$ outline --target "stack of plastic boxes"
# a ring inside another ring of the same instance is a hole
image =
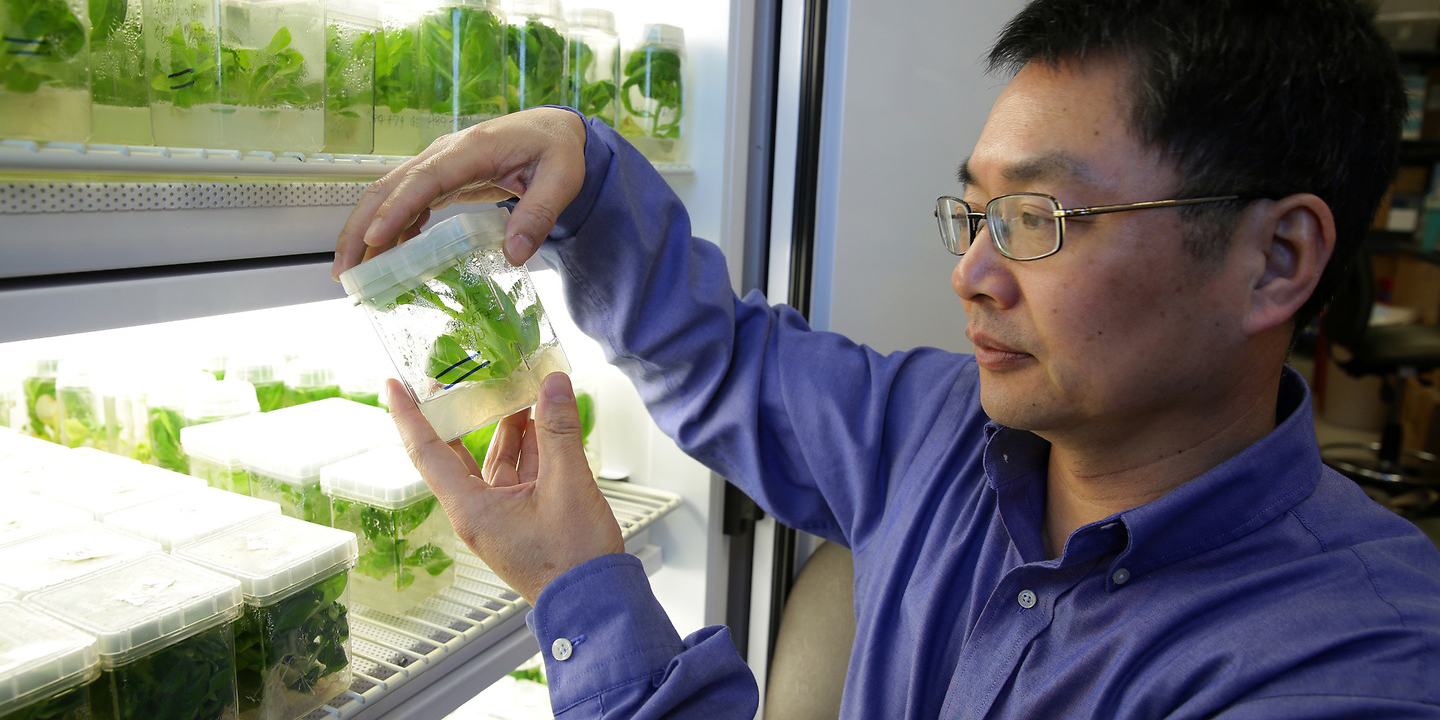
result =
[[[4,594],[0,592],[0,717],[21,720],[87,720],[91,719],[89,685],[100,674],[96,637],[17,602],[7,602]]]
[[[195,489],[144,503],[110,514],[105,520],[105,524],[160,543],[167,552],[182,545],[222,533],[232,528],[268,515],[280,516],[280,508],[277,503],[206,487]]]
[[[454,535],[447,517],[402,447],[379,448],[325,467],[321,472],[321,490],[330,498],[334,527],[355,533],[360,543],[353,594],[357,603],[399,615],[452,583],[454,572]]]
[[[245,606],[236,633],[240,717],[246,720],[291,720],[302,717],[349,688],[352,677],[348,651],[349,635],[347,587],[349,570],[356,560],[356,539],[353,534],[283,517],[267,517],[207,539],[177,548],[176,555],[240,580]]]

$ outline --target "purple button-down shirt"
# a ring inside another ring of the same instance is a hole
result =
[[[1057,559],[1046,559],[1041,538],[1049,445],[1035,435],[990,424],[980,406],[974,358],[926,348],[884,356],[835,334],[811,331],[796,312],[755,295],[734,297],[719,249],[692,237],[684,208],[646,161],[606,127],[589,124],[586,183],[541,253],[564,277],[570,312],[633,380],[657,421],[685,450],[740,486],[781,521],[854,550],[857,632],[841,709],[845,718],[1440,718],[1440,554],[1425,536],[1319,462],[1307,389],[1294,371],[1284,371],[1275,431],[1236,456],[1157,500],[1075,530]],[[544,653],[558,717],[752,717],[758,692],[721,627],[680,638],[654,599],[637,561],[624,555],[601,558],[570,571],[545,590],[528,620]]]

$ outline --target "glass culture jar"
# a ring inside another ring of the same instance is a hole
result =
[[[506,92],[508,111],[515,111],[545,105],[562,105],[566,103],[567,53],[566,31],[559,0],[512,0],[506,22]]]
[[[452,440],[535,403],[540,382],[547,373],[570,368],[525,268],[512,267],[501,252],[508,210],[498,208],[489,211],[460,215],[438,223],[415,238],[345,272],[340,279],[350,298],[365,310],[411,396],[442,440]]]
[[[419,138],[422,148],[438,137],[505,114],[508,110],[505,95],[505,79],[504,26],[498,0],[446,0],[420,17],[417,40],[417,66],[419,105],[423,112]]]
[[[598,118],[612,127],[619,126],[621,67],[620,39],[615,30],[614,15],[610,11],[592,8],[580,8],[567,11],[569,58],[567,97],[566,104],[588,117]]]
[[[153,144],[150,118],[142,20],[143,0],[105,0],[91,3],[90,19],[93,27],[91,35],[92,128],[90,143],[100,143],[138,145]]]
[[[90,28],[86,3],[80,0],[10,0],[0,6],[0,106],[8,110],[0,114],[0,138],[52,141],[85,142],[91,134]]]
[[[325,95],[325,134],[324,151],[328,153],[369,154],[374,150],[375,116],[376,39],[380,31],[379,8],[373,3],[362,0],[330,0],[326,5]]]
[[[374,132],[374,154],[379,155],[410,155],[420,152],[427,142],[421,136],[422,113],[418,90],[416,39],[418,35],[419,15],[410,5],[390,3],[380,7],[381,30],[376,37]]]
[[[646,24],[640,45],[630,51],[625,65],[621,96],[623,106],[620,130],[625,137],[652,162],[683,162],[685,158],[682,145],[684,42],[683,28],[662,24]]]

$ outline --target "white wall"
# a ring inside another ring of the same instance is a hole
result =
[[[812,322],[816,328],[835,330],[884,352],[926,345],[969,352],[962,307],[948,280],[956,259],[942,248],[932,213],[936,196],[957,193],[956,168],[969,154],[1005,78],[985,76],[983,58],[1004,23],[1024,4],[1019,0],[914,0],[900,4],[891,0],[832,0],[825,87],[827,120],[824,128]]]

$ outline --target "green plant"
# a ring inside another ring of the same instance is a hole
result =
[[[247,605],[236,629],[237,679],[241,712],[260,707],[276,711],[261,714],[267,717],[298,717],[314,707],[275,707],[285,702],[283,689],[313,696],[322,680],[348,667],[346,647],[349,639],[348,610],[341,600],[348,581],[348,572],[341,572],[276,602],[265,605]],[[311,698],[323,702],[326,698]]]
[[[33,93],[43,85],[77,88],[84,87],[88,77],[85,54],[87,35],[84,24],[63,0],[5,0],[0,7],[0,27],[3,43],[0,49],[0,80],[5,90],[17,93]]]
[[[85,686],[80,686],[4,715],[5,720],[89,720],[88,704],[89,696]]]
[[[618,87],[612,79],[604,79],[593,82],[586,81],[596,60],[596,54],[590,46],[582,41],[576,39],[571,45],[571,64],[568,103],[587,117],[604,117],[608,114],[613,116],[615,108],[618,104]],[[612,117],[611,124],[615,124]]]
[[[635,129],[644,135],[657,138],[679,138],[683,99],[681,56],[677,51],[657,45],[645,45],[636,49],[629,57],[624,71],[625,79],[621,88],[621,98],[631,121],[636,121]],[[632,87],[646,101],[637,108],[631,99]]]
[[[463,445],[479,465],[483,466],[490,442],[498,425],[498,421],[464,435],[461,439]],[[578,414],[581,422],[582,446],[588,446],[590,436],[595,424],[594,402],[592,396],[585,392],[577,392],[576,397]]]
[[[375,98],[375,91],[371,79],[375,74],[376,32],[330,23],[326,27],[325,102],[327,114],[356,119],[371,116]]]
[[[355,391],[357,392],[342,393],[342,397],[357,402],[375,407],[380,407],[379,396],[378,392],[371,392]]]
[[[144,68],[143,53],[137,52],[142,43],[140,18],[127,12],[130,8],[128,0],[89,0],[92,95],[97,104],[125,107],[145,107],[148,102],[146,75]]]
[[[397,509],[379,508],[366,503],[337,498],[333,499],[336,527],[357,532],[364,538],[355,570],[369,577],[390,583],[394,590],[404,590],[414,583],[417,570],[437,577],[453,564],[453,558],[435,543],[426,543],[414,548],[410,536],[438,509],[438,500],[431,496]]]
[[[58,443],[60,442],[59,433],[60,409],[55,397],[56,379],[52,377],[33,376],[22,379],[28,418],[28,432],[36,437]]]
[[[234,717],[236,701],[236,674],[234,641],[231,623],[224,623],[110,670],[105,670],[93,693],[93,705],[97,717],[115,720],[217,720]]]
[[[180,440],[180,431],[186,424],[180,411],[174,408],[152,407],[148,411],[148,428],[152,455],[157,465],[163,468],[183,473],[188,471],[189,462]]]
[[[505,113],[503,35],[504,30],[500,19],[488,10],[466,7],[447,7],[428,13],[420,20],[417,57],[421,106],[438,115],[494,117]]]
[[[303,387],[285,385],[283,389],[282,407],[289,407],[319,400],[340,396],[340,389],[338,385],[330,385]]]
[[[304,56],[291,46],[292,38],[288,28],[280,27],[264,48],[254,49],[218,43],[214,34],[198,21],[177,24],[161,45],[162,51],[157,58],[150,87],[177,107],[188,108],[198,104],[222,102],[227,104],[257,107],[298,106],[314,104],[321,100],[320,83],[305,83],[306,65]]]
[[[507,101],[510,108],[516,110],[545,105],[560,105],[566,102],[565,60],[566,42],[564,36],[548,24],[529,18],[523,26],[509,24],[506,29],[507,75]]]
[[[376,36],[375,66],[375,106],[387,108],[391,113],[398,113],[405,109],[419,107],[417,95],[418,86],[416,72],[415,29],[410,27],[397,28],[387,28]]]
[[[317,481],[299,485],[261,474],[249,473],[252,494],[256,497],[272,500],[279,503],[283,514],[291,517],[322,525],[331,526],[330,504]]]
[[[254,383],[260,410],[262,412],[267,412],[285,407],[285,388],[282,380]]]
[[[61,433],[63,444],[71,448],[82,447],[94,447],[105,439],[105,434],[101,419],[96,417],[93,392],[87,388],[69,387],[57,391],[62,417]]]
[[[499,292],[484,278],[466,277],[460,265],[444,271],[430,282],[419,286],[397,298],[396,304],[416,304],[440,310],[452,318],[445,333],[436,338],[429,351],[426,362],[426,374],[448,388],[463,382],[486,382],[506,379],[539,346],[542,311],[540,303],[531,303],[522,314],[517,308],[520,288],[519,282],[508,292]]]
[[[235,467],[229,467],[193,456],[190,457],[189,474],[205,480],[210,487],[216,488],[243,495],[250,495],[250,482],[248,473],[241,468]]]

